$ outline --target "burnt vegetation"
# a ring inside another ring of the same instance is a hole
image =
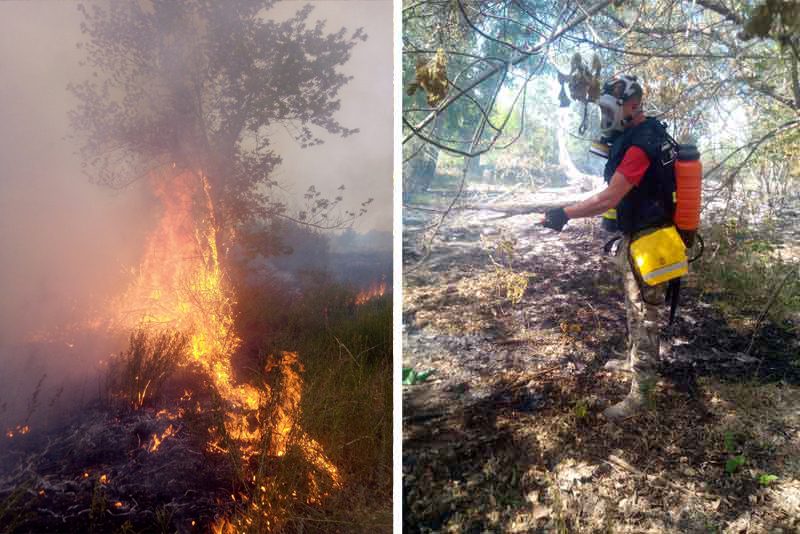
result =
[[[257,283],[251,279],[237,286],[236,329],[243,342],[232,356],[235,384],[248,384],[259,400],[251,409],[243,409],[226,400],[203,368],[192,360],[189,336],[184,333],[141,330],[130,335],[127,349],[117,354],[88,379],[88,390],[79,406],[60,402],[44,377],[17,412],[24,418],[0,417],[6,433],[0,437],[0,530],[11,532],[229,532],[354,532],[391,530],[392,435],[391,340],[391,290],[358,306],[353,304],[361,288],[318,270],[315,278],[297,288],[261,273]],[[242,421],[256,439],[245,439],[233,433],[231,421]],[[315,459],[319,452],[335,470],[335,476]],[[41,342],[35,350],[47,351],[50,344]]]
[[[295,207],[276,175],[281,159],[269,139],[281,127],[304,149],[321,143],[325,134],[346,137],[358,132],[337,122],[338,92],[351,78],[340,72],[353,47],[367,39],[362,29],[329,32],[323,23],[309,24],[310,6],[302,7],[282,23],[270,19],[271,2],[115,2],[79,6],[86,78],[67,87],[79,103],[68,116],[89,180],[102,187],[121,190],[134,184],[145,187],[156,216],[139,265],[130,269],[127,289],[65,327],[5,348],[18,356],[16,391],[0,407],[0,532],[387,532],[391,530],[392,427],[391,254],[383,247],[337,246],[339,239],[319,232],[349,228],[372,202],[366,198],[357,209],[345,209],[344,193],[329,199],[312,185]],[[47,361],[69,373],[71,365],[96,364],[79,381],[37,374]],[[346,239],[363,239],[351,230]]]
[[[798,208],[800,168],[796,152],[800,101],[797,6],[775,1],[497,2],[403,1],[404,302],[403,311],[403,532],[796,532],[800,526],[800,479],[797,405],[800,400],[800,312]],[[597,220],[574,220],[558,235],[538,224],[545,209],[570,204],[602,188],[603,161],[587,150],[598,136],[596,107],[584,104],[597,94],[598,82],[619,74],[637,74],[644,85],[644,112],[667,122],[673,137],[698,143],[704,167],[702,227],[706,250],[685,278],[677,320],[667,328],[667,307],[662,309],[661,381],[647,393],[647,411],[615,425],[602,418],[601,411],[624,396],[630,378],[604,369],[606,361],[624,356],[627,336],[623,298],[617,268],[602,250],[609,238]]]

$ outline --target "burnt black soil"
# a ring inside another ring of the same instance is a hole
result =
[[[231,501],[229,462],[224,455],[207,451],[207,443],[200,439],[205,416],[191,411],[199,399],[181,401],[178,391],[173,405],[158,414],[154,409],[119,410],[97,403],[73,412],[68,420],[56,422],[54,431],[36,427],[26,434],[0,437],[0,523],[0,527],[18,532],[207,532],[210,525],[225,508],[219,505]],[[169,428],[173,432],[156,447],[154,437],[162,437]],[[178,416],[179,407],[187,411]]]
[[[626,395],[628,382],[624,375],[605,371],[602,364],[624,352],[627,337],[623,297],[617,268],[601,252],[607,237],[594,222],[572,221],[560,235],[539,227],[531,216],[492,221],[486,212],[452,217],[425,265],[409,270],[418,254],[406,254],[403,323],[403,367],[434,371],[426,382],[403,387],[403,523],[405,532],[645,532],[797,532],[800,527],[800,464],[786,458],[800,451],[800,422],[795,414],[800,383],[800,344],[792,325],[761,324],[749,354],[757,309],[751,321],[730,321],[715,308],[715,296],[699,293],[690,275],[675,324],[667,326],[667,308],[663,308],[661,382],[649,397],[648,410],[617,425],[606,421],[600,412]],[[496,242],[514,239],[513,270],[528,273],[528,286],[521,301],[513,306],[499,286],[488,254],[498,257]],[[773,485],[759,483],[758,475],[774,472],[780,481]],[[730,470],[729,459],[740,456],[744,462]]]

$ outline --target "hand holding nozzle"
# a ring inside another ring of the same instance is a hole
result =
[[[558,207],[546,211],[544,217],[541,221],[541,224],[546,227],[560,232],[569,219],[563,207]]]

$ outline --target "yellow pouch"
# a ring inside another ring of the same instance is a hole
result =
[[[646,234],[632,241],[630,245],[630,257],[634,268],[643,282],[651,286],[688,274],[688,261],[686,253],[686,248],[682,239],[673,225]]]

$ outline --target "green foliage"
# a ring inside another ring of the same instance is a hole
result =
[[[186,334],[175,331],[168,331],[156,333],[139,330],[132,333],[128,350],[110,361],[107,375],[106,386],[108,392],[122,400],[124,405],[140,408],[148,400],[156,397],[164,383],[186,356],[189,340]]]
[[[733,316],[752,315],[766,308],[779,284],[789,269],[797,269],[798,265],[783,260],[775,254],[779,238],[769,225],[757,228],[743,221],[732,220],[724,223],[715,224],[702,233],[705,239],[705,252],[697,263],[697,282],[704,291],[717,297],[726,313]],[[800,311],[800,279],[790,276],[786,285],[781,288],[768,310],[768,317],[779,325]]]
[[[137,532],[134,528],[130,520],[126,520],[123,524],[118,527],[114,529],[113,534],[137,534]]]
[[[156,510],[156,525],[162,534],[167,534],[175,511],[174,507],[173,509],[168,509],[167,505],[164,505]]]
[[[301,299],[275,283],[247,289],[247,299],[242,297],[236,326],[244,341],[258,347],[259,359],[252,367],[263,370],[270,355],[285,351],[297,353],[304,369],[302,395],[296,414],[298,423],[290,434],[286,454],[279,459],[260,457],[255,468],[256,482],[244,477],[250,502],[264,502],[292,517],[292,529],[310,532],[329,532],[329,519],[360,524],[368,522],[362,512],[390,503],[392,488],[392,301],[390,294],[355,305],[356,291],[321,271],[307,271],[301,276],[304,289]],[[299,449],[297,428],[316,440],[342,476],[342,488],[328,492],[333,500],[323,513],[317,506],[307,506],[303,498],[289,504],[284,497],[295,492],[301,497],[308,493],[308,477],[316,469]],[[262,412],[269,415],[279,400],[281,386],[258,374],[255,383],[270,383],[275,397],[265,397]],[[247,518],[267,531],[275,531],[275,525],[265,525],[265,517],[246,516],[231,520],[244,527]],[[235,469],[245,474],[248,467],[240,463]],[[375,531],[373,527],[364,526],[360,531]],[[224,413],[219,413],[219,423],[224,422]],[[221,445],[230,448],[223,438]]]
[[[34,515],[33,508],[39,498],[32,498],[28,493],[33,483],[29,482],[24,482],[18,486],[6,497],[0,503],[0,531],[5,532],[13,532],[16,528],[20,526],[28,519]]]
[[[89,516],[90,526],[90,532],[93,534],[102,530],[102,526],[105,514],[107,508],[106,491],[99,476],[95,483],[92,498]]]
[[[432,370],[424,371],[419,372],[413,369],[404,367],[402,370],[402,381],[403,385],[414,385],[419,384],[425,382],[428,378],[433,372]]]
[[[729,453],[733,453],[736,451],[735,444],[734,434],[730,431],[726,431],[724,434],[724,450]]]
[[[655,394],[657,381],[654,379],[643,381],[639,382],[639,390],[643,397],[645,405],[649,410],[654,410],[657,408],[656,403],[656,396]]]
[[[758,483],[762,486],[768,486],[779,479],[776,475],[766,473],[762,473],[757,477]]]
[[[230,228],[258,217],[277,217],[287,213],[286,204],[269,195],[276,184],[273,174],[281,159],[268,139],[277,126],[284,127],[302,148],[322,144],[322,134],[348,136],[359,131],[342,126],[334,117],[340,106],[337,94],[352,78],[340,72],[357,43],[367,39],[364,31],[326,33],[322,25],[309,25],[310,5],[299,8],[289,20],[278,22],[268,17],[272,2],[154,2],[145,4],[118,0],[105,4],[77,5],[84,19],[80,27],[86,40],[77,46],[84,52],[85,80],[67,87],[79,103],[69,114],[71,128],[79,142],[85,170],[95,184],[116,188],[151,175],[166,181],[183,172],[201,172],[209,187],[194,188],[196,210],[207,205],[206,194],[213,205],[212,224],[216,225],[217,239],[229,245],[234,236]],[[352,212],[327,220],[336,201],[313,195],[300,221],[330,227],[358,216]],[[220,253],[228,248],[217,245]]]
[[[584,418],[588,415],[588,402],[584,399],[578,399],[575,404],[573,410],[575,417],[579,419]]]
[[[726,473],[731,474],[735,473],[739,468],[745,464],[746,460],[744,455],[737,455],[730,458],[726,461],[725,469]]]

